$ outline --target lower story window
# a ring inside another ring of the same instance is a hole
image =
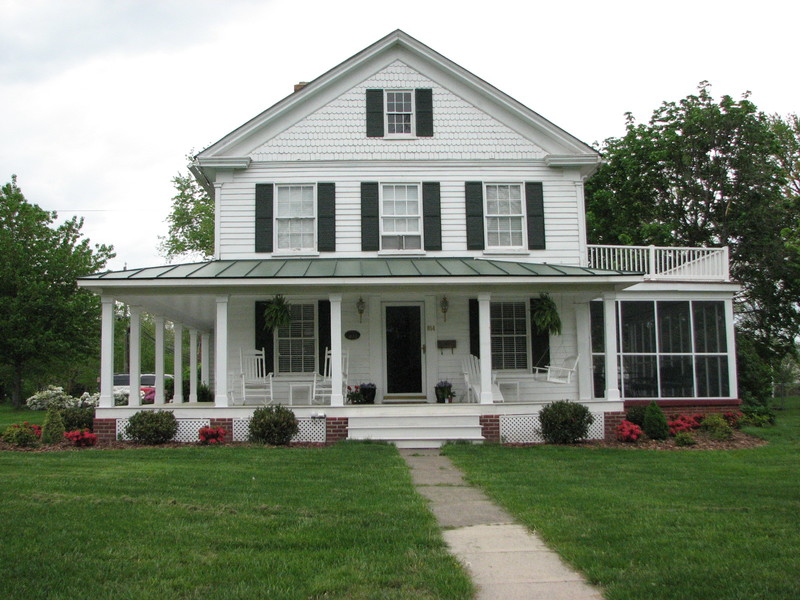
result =
[[[316,371],[316,337],[315,308],[314,304],[291,304],[291,311],[292,321],[288,326],[279,328],[276,334],[277,357],[278,373],[312,373]]]
[[[527,369],[528,363],[527,334],[527,317],[526,302],[492,302],[490,306],[492,369]]]

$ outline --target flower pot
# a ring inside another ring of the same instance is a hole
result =
[[[447,403],[451,394],[452,387],[435,387],[435,391],[437,403]]]
[[[365,388],[361,387],[361,393],[364,399],[364,404],[374,404],[376,393],[376,388]]]

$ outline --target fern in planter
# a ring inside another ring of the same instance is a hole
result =
[[[291,311],[291,306],[282,295],[276,295],[272,300],[268,302],[263,314],[265,330],[273,330],[289,326],[292,320]]]
[[[541,294],[539,298],[531,302],[531,317],[534,325],[540,333],[547,333],[553,335],[560,335],[562,330],[562,325],[556,304],[547,294]]]

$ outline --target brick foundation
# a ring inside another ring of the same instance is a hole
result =
[[[481,426],[481,432],[486,442],[495,443],[500,443],[500,415],[484,415],[479,417],[479,421]]]
[[[93,431],[99,441],[116,441],[116,419],[99,419],[95,418],[93,424]]]
[[[210,420],[210,427],[215,428],[222,427],[225,431],[225,442],[229,443],[233,441],[233,419],[229,418],[215,418],[211,417]]]
[[[326,417],[326,444],[330,444],[347,439],[348,433],[349,419],[346,417]]]

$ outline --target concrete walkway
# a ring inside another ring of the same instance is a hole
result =
[[[476,600],[602,600],[602,595],[569,567],[534,534],[515,522],[511,516],[493,502],[481,491],[465,483],[461,473],[446,456],[439,456],[439,450],[401,449],[400,453],[409,465],[414,483],[420,493],[430,501],[430,507],[444,531],[443,536],[453,554],[465,565],[477,588]]]

